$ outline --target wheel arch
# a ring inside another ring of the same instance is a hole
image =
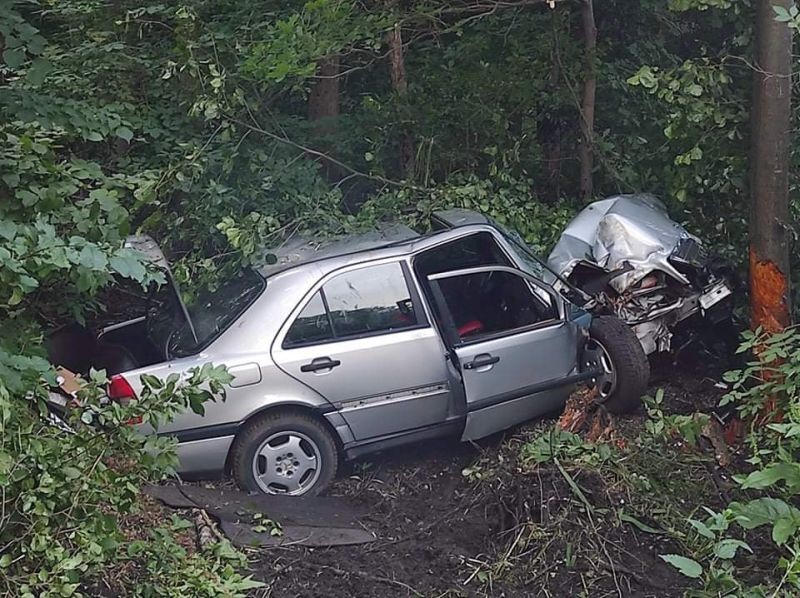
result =
[[[276,413],[294,413],[309,416],[321,423],[328,431],[334,440],[340,459],[342,454],[344,442],[338,430],[325,416],[326,409],[330,409],[328,405],[313,405],[302,402],[283,402],[264,406],[249,414],[238,426],[233,441],[228,449],[225,461],[225,472],[227,476],[233,470],[231,461],[235,445],[243,430],[262,417]]]

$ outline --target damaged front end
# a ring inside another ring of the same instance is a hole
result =
[[[647,354],[670,351],[675,352],[709,330],[729,328],[732,315],[733,276],[729,267],[719,260],[709,257],[700,240],[668,217],[665,206],[655,197],[643,194],[616,196],[590,204],[568,225],[548,258],[548,265],[556,272],[595,299],[599,308],[614,313],[633,328]]]

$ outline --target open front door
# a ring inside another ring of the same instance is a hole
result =
[[[466,394],[467,420],[462,440],[481,438],[555,409],[564,402],[576,382],[583,378],[578,372],[578,355],[581,342],[581,331],[578,325],[565,319],[563,302],[550,288],[528,275],[509,267],[489,266],[431,275],[429,280],[453,350],[459,362]]]

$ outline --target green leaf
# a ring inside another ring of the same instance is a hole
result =
[[[9,173],[2,175],[2,179],[7,186],[11,188],[15,187],[20,183],[20,178],[18,174],[14,173]]]
[[[32,85],[37,86],[41,85],[47,75],[52,69],[52,64],[48,60],[41,58],[35,58],[33,61],[27,72],[27,79]]]
[[[3,52],[3,61],[12,69],[17,69],[25,62],[26,54],[24,48],[17,47],[19,48],[8,49]]]
[[[678,555],[672,554],[667,554],[665,555],[659,555],[661,559],[665,561],[677,569],[682,574],[687,577],[694,579],[699,578],[702,574],[702,566],[696,561],[692,559]]]
[[[776,13],[775,20],[779,22],[789,22],[793,19],[786,8],[782,6],[777,6],[773,5],[773,11]]]
[[[71,480],[79,478],[82,474],[80,470],[72,466],[68,466],[63,469],[63,472],[67,480]]]
[[[796,486],[800,487],[800,463],[774,463],[759,471],[754,472],[748,475],[744,480],[742,484],[742,489],[762,489],[773,485],[780,481],[785,481],[788,486]]]
[[[77,568],[83,561],[83,556],[79,553],[72,556],[61,561],[59,565],[62,570],[71,570]]]
[[[744,529],[753,529],[762,525],[768,524],[785,517],[800,519],[800,512],[796,508],[792,507],[783,500],[767,497],[762,497],[745,503],[733,502],[729,506],[736,522]]]
[[[742,548],[752,553],[750,546],[744,542],[736,539],[723,539],[714,546],[714,554],[719,558],[727,560],[734,558],[738,549]]]
[[[13,459],[9,453],[0,450],[0,474],[6,474],[10,470],[13,463]]]
[[[7,302],[9,306],[13,306],[18,305],[22,301],[23,295],[22,291],[18,288],[14,288]]]
[[[709,539],[714,539],[715,537],[714,533],[702,522],[694,519],[690,519],[689,523],[700,535]]]
[[[121,276],[138,281],[144,280],[147,272],[140,260],[128,255],[115,255],[110,260],[110,267]]]
[[[632,516],[627,514],[623,511],[619,516],[620,521],[630,523],[642,531],[647,533],[654,534],[663,534],[664,532],[648,525],[644,523],[638,519]]]
[[[133,136],[133,133],[128,127],[122,126],[117,128],[115,132],[116,136],[126,141],[130,142]]]
[[[795,534],[798,528],[798,520],[788,517],[784,517],[775,521],[772,531],[772,539],[779,546],[784,544],[791,537]]]

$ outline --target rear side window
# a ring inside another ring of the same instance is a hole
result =
[[[418,326],[421,322],[419,315],[420,309],[412,298],[402,267],[398,262],[367,267],[343,273],[326,283],[321,290],[315,294],[291,326],[284,342],[284,346],[296,346],[384,333],[389,333]]]
[[[322,297],[321,292],[317,292],[298,316],[287,333],[284,343],[286,345],[299,345],[323,342],[332,339],[333,335],[329,317],[326,311]]]

